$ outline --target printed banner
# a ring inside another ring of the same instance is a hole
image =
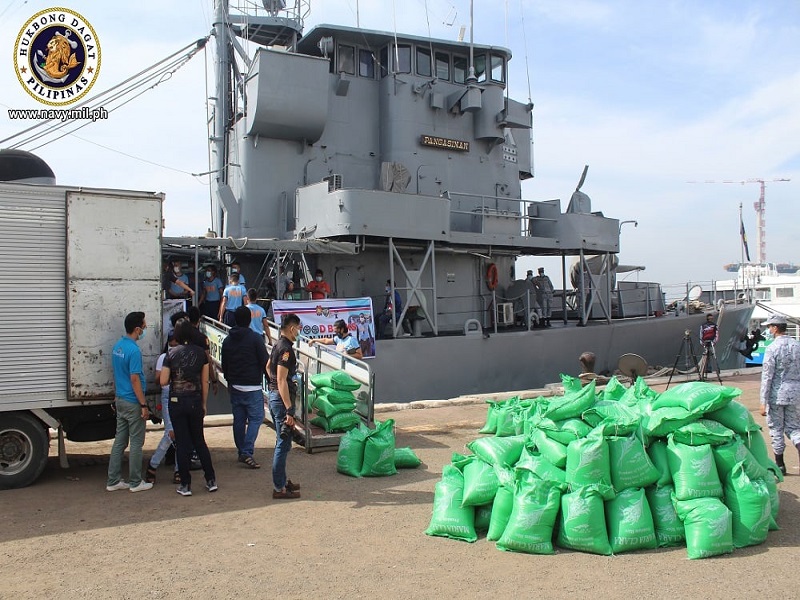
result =
[[[301,321],[301,335],[310,338],[333,337],[335,334],[333,325],[335,321],[340,319],[346,322],[351,333],[358,341],[364,358],[375,357],[375,326],[373,318],[372,300],[369,296],[364,298],[309,300],[301,301],[275,300],[271,303],[275,322],[280,324],[283,315],[287,313],[294,313],[298,315]]]

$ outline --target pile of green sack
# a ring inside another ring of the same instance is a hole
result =
[[[353,392],[359,388],[360,384],[344,371],[337,370],[318,374],[311,376],[310,381],[315,389],[309,393],[308,402],[308,411],[316,413],[309,423],[320,427],[329,433],[349,431],[361,422],[360,416],[354,412],[356,404],[356,398]]]
[[[382,422],[376,422],[376,427],[373,431],[362,423],[356,428],[349,430],[340,440],[337,457],[337,471],[346,475],[357,477],[372,477],[387,476],[396,474],[398,468],[416,468],[422,463],[410,447],[402,448],[395,448],[394,420],[389,419]]]
[[[742,394],[739,389],[702,382],[687,382],[660,394],[650,389],[641,377],[628,389],[613,377],[602,391],[596,390],[595,381],[583,387],[577,379],[562,375],[566,392],[562,396],[524,400],[517,398],[489,403],[487,421],[480,433],[495,435],[479,438],[467,444],[470,455],[455,454],[436,485],[432,518],[426,534],[474,542],[481,532],[501,550],[541,554],[552,554],[557,547],[604,555],[685,544],[689,558],[705,558],[765,542],[768,531],[777,529],[779,468],[769,457],[761,429],[745,406],[733,399]]]

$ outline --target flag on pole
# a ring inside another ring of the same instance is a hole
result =
[[[748,262],[750,262],[750,257],[747,239],[745,229],[742,219],[740,215],[740,233],[746,257]]]

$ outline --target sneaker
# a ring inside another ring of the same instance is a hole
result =
[[[213,479],[212,479],[206,482],[206,487],[208,492],[214,492],[218,490],[218,487],[215,480]]]
[[[189,485],[185,485],[181,484],[176,490],[177,493],[183,496],[190,496],[193,494]]]
[[[129,488],[131,492],[137,492],[149,490],[153,487],[153,483],[150,483],[143,480],[136,486]]]
[[[273,499],[293,499],[300,498],[301,494],[299,493],[301,492],[289,490],[287,486],[283,491],[273,491],[272,496]]]
[[[106,486],[106,490],[110,492],[119,490],[130,489],[130,485],[125,481],[121,480],[115,484]]]

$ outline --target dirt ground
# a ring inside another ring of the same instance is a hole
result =
[[[0,582],[0,598],[247,598],[270,597],[301,598],[576,598],[592,596],[598,598],[788,598],[797,593],[800,534],[800,482],[797,452],[786,452],[790,475],[780,487],[780,531],[770,532],[767,543],[715,558],[689,561],[684,548],[640,552],[604,557],[561,550],[551,557],[501,552],[483,538],[472,544],[423,535],[431,516],[434,486],[454,451],[463,451],[485,419],[484,404],[380,413],[378,419],[396,419],[398,446],[412,446],[425,464],[388,478],[354,479],[336,473],[336,452],[308,453],[296,446],[289,459],[289,475],[303,486],[301,500],[272,501],[270,467],[275,434],[265,426],[257,442],[257,459],[265,466],[252,471],[237,463],[230,427],[207,427],[206,434],[217,471],[219,491],[210,495],[202,488],[202,472],[196,472],[193,497],[179,497],[163,466],[154,490],[136,494],[104,491],[109,443],[69,444],[71,469],[62,470],[53,454],[42,478],[30,488],[0,492]],[[726,377],[725,384],[742,388],[742,399],[763,426],[764,420],[758,413],[758,372]],[[160,430],[147,434],[146,457],[160,439]]]

